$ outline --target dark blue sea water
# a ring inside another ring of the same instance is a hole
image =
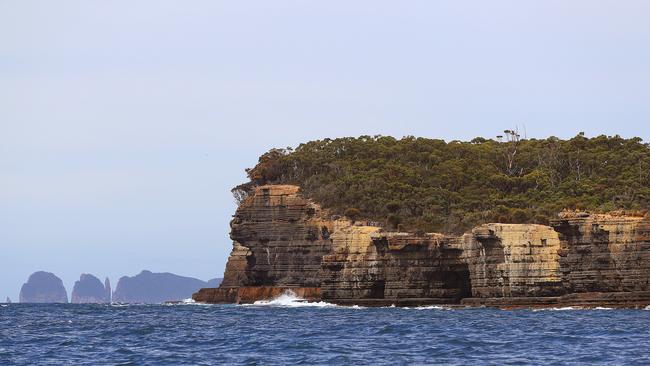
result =
[[[437,308],[404,309],[400,308],[349,308],[329,306],[299,306],[296,302],[278,302],[259,306],[214,305],[132,305],[128,306],[102,305],[37,305],[13,304],[0,306],[0,365],[63,364],[175,365],[182,364],[368,364],[402,364],[509,365],[531,364],[584,365],[595,364],[650,365],[650,311],[623,310],[508,311],[489,309],[448,310]]]

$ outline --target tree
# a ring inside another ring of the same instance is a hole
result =
[[[399,202],[395,201],[391,201],[385,206],[388,211],[388,212],[393,213],[393,214],[397,212],[401,209],[401,205]]]
[[[521,170],[517,173],[517,169],[515,165],[515,157],[517,153],[519,145],[520,140],[520,136],[517,129],[513,130],[503,130],[506,138],[504,153],[506,160],[506,175],[511,176],[517,174],[521,174]]]
[[[349,208],[345,210],[344,215],[353,223],[361,216],[361,212],[359,209],[353,208]]]
[[[260,157],[258,164],[248,171],[250,181],[243,187],[237,187],[232,191],[239,203],[245,200],[250,189],[263,184],[295,184],[301,187],[301,194],[314,200],[333,214],[342,215],[350,208],[359,211],[347,217],[356,220],[363,217],[395,227],[396,223],[411,231],[462,233],[477,225],[488,222],[546,222],[564,208],[577,208],[597,212],[612,210],[650,210],[650,147],[638,138],[625,139],[619,136],[599,136],[591,138],[580,135],[567,140],[551,137],[544,139],[521,139],[516,129],[507,131],[497,140],[478,138],[470,142],[408,137],[397,139],[386,136],[366,136],[319,140],[303,143],[292,151],[288,149],[272,150]]]

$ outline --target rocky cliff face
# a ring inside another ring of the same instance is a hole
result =
[[[580,305],[643,306],[650,303],[650,221],[639,217],[605,215],[565,214],[549,226],[516,224],[485,224],[459,237],[433,233],[423,234],[386,232],[379,227],[365,225],[331,217],[313,202],[300,196],[298,186],[259,186],[239,207],[231,224],[233,249],[227,264],[223,282],[219,289],[204,289],[194,296],[195,300],[209,302],[249,302],[273,296],[289,288],[308,297],[343,304],[385,305],[455,304],[509,306],[533,306]]]
[[[472,297],[509,297],[532,296],[556,296],[562,294],[562,281],[560,269],[558,252],[560,245],[558,235],[551,227],[539,225],[517,224],[488,224],[474,228],[471,233],[466,234],[462,237],[463,249],[463,261],[469,265]]]
[[[459,259],[462,253],[461,247],[452,238],[437,234],[416,235],[407,233],[382,233],[378,227],[352,226],[346,223],[339,223],[332,235],[332,253],[323,257],[321,279],[322,299],[339,303],[378,305],[394,304],[401,305],[454,303],[470,295],[468,266]]]
[[[298,187],[283,185],[257,187],[252,196],[248,197],[239,207],[231,223],[231,238],[233,242],[233,249],[228,262],[221,287],[261,286],[320,287],[320,270],[322,257],[330,252],[331,248],[330,232],[332,231],[332,222],[321,219],[320,206],[298,196]]]
[[[62,281],[62,280],[52,273],[41,271],[32,274],[26,283],[22,286],[19,297],[19,303],[68,303],[67,293]]]
[[[562,245],[558,252],[563,284],[567,293],[582,292],[650,291],[650,221],[641,217],[633,217],[618,215],[565,214],[551,224],[558,233]]]
[[[107,290],[98,278],[90,274],[82,274],[79,280],[75,282],[71,296],[71,303],[110,303],[110,283],[107,282],[109,292],[107,295]]]

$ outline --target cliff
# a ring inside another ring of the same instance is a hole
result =
[[[462,235],[423,233],[391,232],[364,222],[355,222],[332,215],[317,204],[299,194],[299,187],[288,185],[257,186],[239,206],[231,223],[233,246],[221,286],[217,289],[203,289],[192,296],[198,302],[250,302],[276,296],[289,289],[306,298],[342,304],[379,305],[396,305],[453,304],[516,307],[571,305],[580,306],[644,306],[650,303],[650,221],[644,218],[621,215],[591,215],[583,213],[563,213],[548,226],[531,224],[486,224],[478,226]]]
[[[62,280],[52,273],[42,271],[38,271],[29,276],[28,280],[21,288],[19,299],[19,303],[68,303],[67,293],[62,281]]]
[[[97,277],[90,274],[81,274],[80,279],[75,282],[71,296],[71,303],[111,303],[110,290],[110,284],[107,277],[105,286]]]

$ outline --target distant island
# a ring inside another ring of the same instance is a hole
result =
[[[62,280],[52,273],[43,271],[38,271],[29,276],[28,280],[21,288],[19,299],[20,303],[67,303],[68,301],[67,292],[63,284]]]
[[[245,303],[277,296],[288,290],[305,299],[370,306],[443,304],[455,306],[541,307],[548,306],[579,306],[644,307],[650,305],[650,161],[650,147],[639,138],[624,139],[618,136],[585,137],[582,133],[570,139],[525,139],[515,130],[507,130],[493,139],[477,138],[467,142],[408,137],[400,139],[384,136],[329,139],[307,142],[294,149],[273,149],[261,156],[257,165],[247,171],[249,181],[231,190],[239,205],[231,223],[232,248],[221,287],[202,289],[192,297],[197,301],[212,303]]]
[[[144,270],[138,275],[131,277],[125,276],[120,279],[114,292],[112,292],[110,282],[107,277],[103,284],[98,278],[91,274],[82,274],[79,280],[75,282],[70,301],[75,304],[94,303],[98,304],[115,302],[128,303],[161,303],[167,301],[177,301],[189,298],[199,289],[205,287],[216,287],[220,285],[221,279],[217,278],[207,281],[202,281],[194,278],[180,276],[170,273],[154,273]],[[68,303],[67,292],[61,279],[51,272],[38,271],[31,275],[26,283],[21,287],[19,303]],[[12,302],[7,297],[7,303]]]
[[[130,303],[160,303],[166,301],[177,301],[190,298],[194,292],[203,287],[218,287],[221,281],[220,279],[214,279],[207,282],[193,278],[180,276],[170,273],[154,273],[145,270],[133,277],[124,276],[120,278],[113,294],[113,302]]]

